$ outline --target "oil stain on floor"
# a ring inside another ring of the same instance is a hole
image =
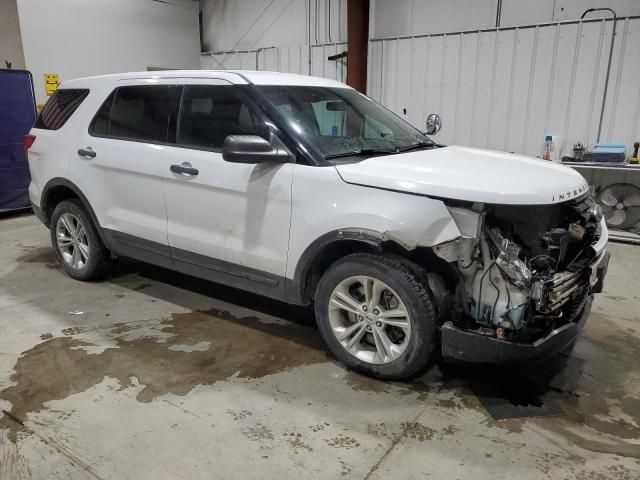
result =
[[[22,255],[15,259],[19,263],[28,264],[32,264],[36,263],[45,265],[48,269],[59,269],[60,267],[52,248],[51,246],[37,248],[29,247],[24,247]]]
[[[16,384],[0,392],[0,400],[10,401],[12,408],[0,420],[0,428],[8,429],[10,440],[15,442],[29,413],[43,410],[46,402],[65,398],[72,394],[82,392],[110,377],[118,380],[122,389],[132,386],[133,376],[144,387],[137,395],[137,401],[148,402],[164,394],[185,395],[198,385],[211,384],[235,375],[247,378],[257,378],[302,365],[326,361],[328,356],[315,329],[295,324],[264,323],[256,317],[237,318],[224,311],[213,309],[172,315],[161,323],[159,330],[170,337],[160,339],[156,336],[128,339],[126,325],[118,324],[113,328],[118,334],[115,348],[108,348],[99,353],[88,353],[83,347],[92,346],[85,341],[68,336],[50,338],[23,353],[14,367],[15,371],[10,380]],[[183,347],[208,342],[209,346],[206,350]]]

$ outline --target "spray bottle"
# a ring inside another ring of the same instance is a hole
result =
[[[542,158],[545,160],[551,160],[551,153],[553,150],[553,143],[552,136],[550,135],[546,135],[543,147],[543,153]]]
[[[639,153],[640,146],[640,142],[636,141],[634,145],[633,155],[631,156],[630,161],[629,163],[633,164],[637,164],[640,162]]]

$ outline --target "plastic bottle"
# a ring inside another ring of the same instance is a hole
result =
[[[551,160],[551,153],[553,150],[553,143],[552,136],[550,135],[546,135],[543,147],[543,154],[542,158],[545,160]]]

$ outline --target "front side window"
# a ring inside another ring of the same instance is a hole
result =
[[[58,89],[52,95],[37,118],[34,127],[35,128],[50,130],[56,130],[62,127],[80,105],[89,93],[89,89]]]
[[[170,122],[170,116],[176,102],[176,87],[167,85],[120,86],[107,98],[91,123],[89,131],[92,135],[112,137],[150,142],[167,142]]]
[[[227,135],[259,135],[264,137],[268,130],[263,121],[259,119],[252,107],[234,86],[204,85],[184,85],[180,109],[177,123],[176,144],[214,150],[221,150]]]
[[[428,147],[435,144],[415,128],[372,100],[351,89],[304,86],[257,86],[257,88],[285,118],[291,128],[311,142],[324,157],[329,160],[370,151],[380,153],[394,153],[406,149],[423,146]]]

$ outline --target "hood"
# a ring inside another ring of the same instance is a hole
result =
[[[344,181],[348,183],[430,196],[482,203],[520,205],[539,205],[563,202],[580,196],[588,191],[587,182],[579,173],[568,167],[547,161],[508,153],[456,146],[445,147],[369,158],[357,163],[339,165],[335,166]]]

